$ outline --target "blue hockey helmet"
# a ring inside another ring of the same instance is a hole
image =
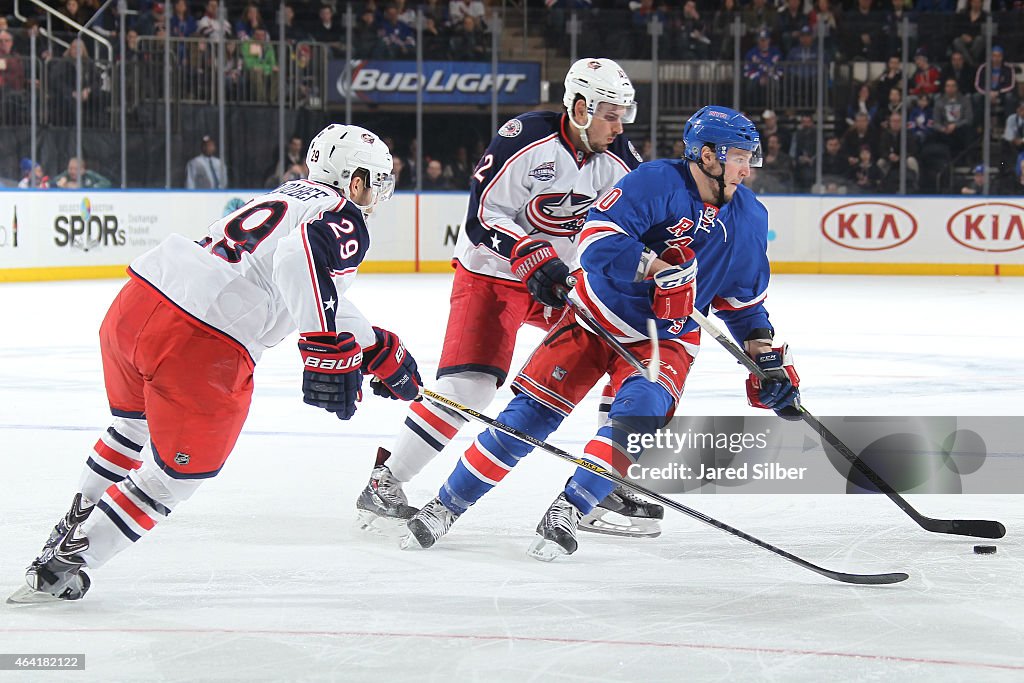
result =
[[[700,161],[701,151],[705,145],[712,145],[720,162],[725,162],[727,149],[732,148],[750,151],[752,155],[750,161],[750,167],[761,167],[762,155],[760,139],[756,127],[750,119],[743,114],[730,108],[712,105],[701,108],[686,123],[683,134],[683,140],[685,147],[684,158],[693,161]]]

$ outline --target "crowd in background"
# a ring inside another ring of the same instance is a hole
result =
[[[655,17],[665,26],[658,45],[660,60],[730,60],[739,53],[742,63],[742,108],[760,123],[766,163],[748,182],[759,192],[898,192],[902,164],[909,192],[957,191],[947,170],[954,167],[977,171],[982,161],[981,138],[986,122],[993,133],[990,165],[979,170],[994,193],[1022,194],[1024,111],[1015,68],[1024,42],[1024,2],[1017,0],[543,0],[528,3],[543,20],[548,50],[566,54],[568,19],[574,15],[581,25],[577,53],[642,60],[652,56],[648,23]],[[423,51],[426,60],[489,60],[491,41],[485,26],[496,3],[479,0],[360,0],[288,0],[284,10],[285,36],[298,80],[311,57],[309,43],[325,45],[335,57],[344,55],[346,32],[340,17],[351,3],[355,20],[352,49],[358,58],[411,59],[416,55],[415,9],[424,10]],[[157,64],[161,58],[155,36],[194,39],[175,47],[176,64],[194,74],[208,74],[220,68],[210,41],[224,36],[227,101],[275,102],[282,57],[278,55],[278,1],[228,0],[226,21],[219,19],[219,0],[177,0],[172,3],[130,0],[125,54],[114,56],[131,64]],[[35,52],[46,73],[45,125],[71,126],[80,102],[87,124],[110,116],[112,96],[110,73],[69,33],[66,50],[40,37]],[[818,31],[824,31],[824,62],[847,64],[856,61],[886,64],[878,76],[857,84],[826,114],[822,185],[815,185],[818,125],[809,99],[797,106],[780,106],[773,92],[784,82],[817,81]],[[37,8],[22,2],[27,23],[0,16],[0,126],[24,119],[26,104],[28,38],[46,22]],[[425,152],[421,179],[424,189],[463,189],[486,137],[473,136]],[[121,21],[115,2],[95,17],[101,0],[66,0],[50,4],[115,42]],[[394,147],[400,188],[416,186],[415,141],[405,137]],[[162,79],[143,75],[127,83],[131,102],[162,90]],[[909,38],[914,61],[907,74],[898,56],[903,42],[899,27],[905,17],[916,29]],[[990,16],[1002,23],[991,50],[987,52],[983,29]],[[320,97],[315,84],[300,84],[293,107]],[[192,77],[185,95],[199,96],[214,83],[212,78]],[[131,111],[130,125],[149,125],[142,108]],[[79,89],[74,61],[80,54],[85,64]],[[984,120],[986,84],[990,89],[990,120]],[[905,154],[901,146],[899,126],[905,121],[907,136]],[[637,140],[636,146],[652,157],[649,141]],[[276,169],[265,182],[285,176],[290,169]],[[737,17],[742,22],[739,36],[730,30]],[[969,192],[973,176],[962,183]]]

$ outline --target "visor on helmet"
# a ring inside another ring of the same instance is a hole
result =
[[[607,102],[598,103],[592,116],[595,119],[603,119],[609,122],[613,122],[618,121],[624,124],[630,124],[634,122],[636,117],[637,107],[635,101],[627,105]]]

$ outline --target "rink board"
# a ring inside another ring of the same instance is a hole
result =
[[[769,255],[776,273],[804,273],[950,275],[1024,275],[1024,202],[1012,198],[910,197],[762,196],[770,214]],[[51,191],[0,191],[0,281],[21,281],[119,277],[130,261],[175,231],[198,240],[209,223],[225,214],[231,200],[249,200],[257,191],[208,192],[186,191]],[[451,253],[465,217],[467,194],[453,193],[401,193],[379,209],[370,224],[372,243],[363,272],[443,272],[449,270]]]

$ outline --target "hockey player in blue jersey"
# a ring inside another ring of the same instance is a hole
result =
[[[742,182],[762,160],[758,131],[746,116],[725,107],[703,107],[686,123],[684,159],[649,161],[621,179],[590,211],[579,240],[581,272],[574,294],[589,313],[641,360],[650,361],[645,331],[647,319],[655,318],[661,346],[661,370],[656,382],[648,381],[568,313],[549,333],[512,384],[517,395],[497,420],[544,440],[605,373],[616,390],[607,421],[584,449],[586,458],[622,475],[639,456],[626,448],[628,435],[655,432],[673,415],[700,344],[700,329],[688,317],[694,309],[707,313],[713,307],[733,336],[774,380],[762,383],[752,376],[747,380],[747,396],[752,406],[774,409],[780,416],[796,418],[799,380],[786,346],[772,348],[774,332],[763,304],[769,280],[766,209]],[[449,530],[453,522],[506,475],[531,447],[504,433],[485,431],[476,438],[434,498],[409,523],[403,548],[430,547]],[[576,525],[615,485],[580,467],[541,519],[529,555],[548,561],[577,550]]]

